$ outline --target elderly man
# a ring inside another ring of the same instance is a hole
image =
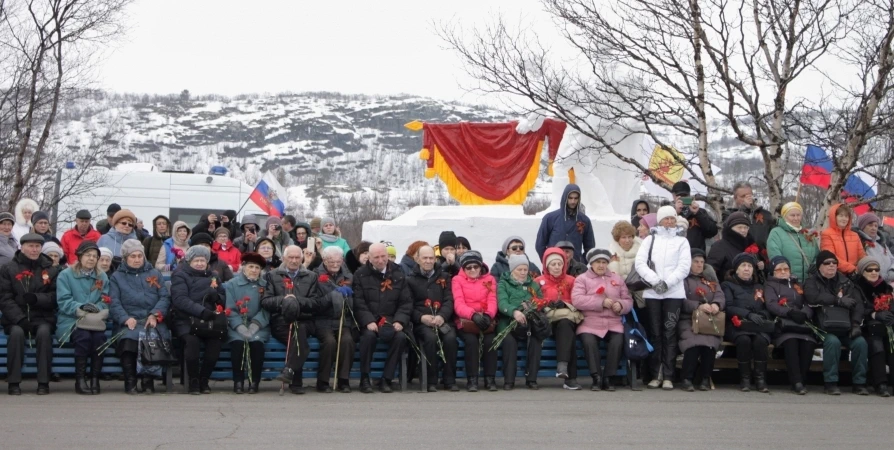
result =
[[[354,273],[353,287],[356,318],[361,329],[360,345],[361,367],[361,393],[373,393],[370,378],[371,364],[377,341],[381,339],[390,345],[382,376],[378,384],[382,393],[392,393],[392,380],[397,364],[406,344],[405,328],[410,326],[413,301],[407,284],[406,277],[397,264],[389,261],[386,245],[379,243],[370,245],[368,262]]]
[[[21,395],[20,387],[26,340],[34,339],[36,343],[38,395],[45,395],[49,393],[50,370],[52,362],[52,339],[56,321],[56,279],[60,269],[52,266],[52,260],[41,252],[44,239],[39,234],[27,233],[21,239],[21,247],[12,260],[0,269],[0,323],[8,337],[7,347],[8,395]]]
[[[320,340],[320,363],[318,378],[328,377],[331,372],[333,362],[337,363],[337,391],[350,394],[349,373],[354,361],[355,344],[358,338],[358,331],[354,325],[353,314],[353,291],[351,287],[353,276],[344,265],[343,251],[337,247],[328,247],[322,250],[322,263],[316,270],[319,286],[323,296],[322,306],[315,316],[316,337]],[[341,346],[337,348],[339,328],[341,328]]]
[[[266,274],[268,285],[261,302],[261,306],[271,313],[271,330],[274,337],[288,347],[285,367],[276,379],[283,383],[289,383],[289,389],[294,394],[305,394],[302,377],[303,365],[310,351],[307,336],[314,333],[314,312],[320,309],[321,299],[316,274],[303,268],[303,253],[302,248],[292,245],[284,249],[284,263],[278,268]],[[318,380],[317,388],[325,391],[328,386],[322,386]],[[297,333],[297,347],[294,337]]]
[[[61,242],[61,246],[68,262],[72,265],[78,261],[76,251],[82,242],[87,241],[97,242],[102,235],[92,227],[91,222],[92,216],[88,210],[79,210],[76,215],[75,226],[64,233]]]
[[[452,324],[453,309],[452,278],[443,265],[437,264],[433,247],[423,246],[418,249],[416,255],[416,266],[412,274],[406,279],[413,299],[412,319],[414,324],[414,334],[419,341],[428,363],[427,391],[436,392],[438,368],[443,362],[443,386],[454,393],[459,390],[455,381],[457,350],[456,332]]]
[[[775,227],[776,221],[771,213],[754,202],[753,187],[747,182],[743,181],[735,184],[733,188],[733,197],[734,205],[730,208],[725,210],[723,214],[723,221],[725,222],[728,216],[735,212],[742,212],[749,218],[749,233],[761,248],[766,248],[769,235],[771,230]]]

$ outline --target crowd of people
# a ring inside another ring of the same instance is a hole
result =
[[[286,345],[285,366],[275,379],[294,394],[305,394],[303,375],[311,335],[319,341],[319,363],[313,389],[322,393],[352,391],[349,374],[359,348],[360,392],[392,392],[394,374],[404,351],[416,362],[424,357],[428,391],[459,391],[461,381],[468,392],[515,389],[519,348],[526,348],[525,387],[536,390],[544,339],[555,338],[557,373],[565,390],[580,390],[576,345],[579,340],[591,378],[590,391],[615,390],[626,349],[624,321],[633,312],[643,319],[653,351],[641,363],[644,382],[652,389],[709,390],[716,354],[724,340],[732,343],[742,391],[768,392],[767,371],[771,343],[784,359],[792,392],[807,394],[806,376],[817,346],[822,346],[824,393],[837,396],[842,347],[850,354],[853,388],[856,394],[889,396],[894,380],[894,314],[891,309],[894,274],[893,246],[873,212],[855,217],[846,204],[831,208],[828,228],[817,233],[802,226],[803,208],[792,201],[773,214],[755,204],[751,186],[743,182],[734,187],[733,206],[725,211],[721,225],[691,198],[688,184],[674,184],[673,201],[655,210],[644,200],[634,202],[630,220],[614,224],[609,249],[597,248],[592,224],[581,208],[581,190],[573,184],[566,187],[560,209],[545,215],[534,244],[539,266],[530,260],[523,237],[508,236],[490,265],[466,238],[444,230],[435,242],[415,241],[401,256],[390,242],[361,242],[351,248],[331,217],[302,222],[291,216],[267,218],[262,228],[257,217],[246,215],[238,223],[236,211],[204,214],[195,226],[163,216],[153,218],[149,232],[131,211],[113,203],[95,227],[89,210],[78,211],[73,227],[57,239],[50,229],[49,218],[32,200],[20,200],[14,214],[0,212],[0,321],[7,336],[8,394],[19,395],[26,344],[36,348],[38,394],[49,394],[54,340],[74,347],[76,393],[99,395],[104,350],[112,347],[121,362],[126,393],[154,393],[158,361],[146,358],[143,341],[177,338],[190,394],[210,394],[210,379],[225,344],[231,349],[233,393],[258,393],[264,362],[264,344],[272,338]],[[389,347],[380,378],[371,379],[374,352],[380,341]],[[456,380],[459,340],[463,341],[466,380]],[[498,350],[502,350],[502,387],[496,381]],[[677,373],[677,359],[682,353],[682,370]]]

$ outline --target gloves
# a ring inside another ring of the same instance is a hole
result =
[[[342,295],[346,297],[352,296],[353,295],[353,291],[351,287],[347,286],[341,286],[337,288],[336,287],[336,291],[340,293]]]
[[[665,281],[662,280],[657,284],[653,287],[653,289],[657,294],[661,295],[667,292],[669,289]]]
[[[27,304],[31,306],[35,306],[38,300],[36,294],[32,293],[26,293],[24,294],[23,295],[23,299]]]
[[[849,334],[849,338],[852,339],[862,336],[862,332],[860,327],[858,326],[853,326]]]
[[[491,321],[488,315],[481,313],[476,313],[472,316],[472,320],[479,329],[481,331],[483,331],[490,327]]]
[[[745,317],[749,320],[757,325],[762,325],[764,322],[764,318],[760,314],[754,313],[750,313]]]
[[[297,320],[300,313],[300,305],[297,299],[292,296],[288,296],[282,300],[281,305],[281,312],[283,319],[287,322],[291,322]]]
[[[894,314],[890,311],[880,311],[875,313],[876,320],[880,321],[885,325],[890,326],[894,325]]]
[[[853,309],[856,305],[856,300],[852,298],[848,297],[841,297],[839,300],[839,305],[848,309]]]
[[[253,335],[257,334],[260,329],[260,325],[256,322],[252,322],[248,329],[250,336],[255,336]]]
[[[29,320],[24,318],[17,323],[25,332],[29,332],[31,331],[33,327]]]
[[[236,329],[237,333],[246,339],[250,339],[252,337],[252,333],[250,333],[249,328],[244,325],[238,325]]]
[[[807,320],[807,314],[803,311],[792,309],[788,314],[789,318],[798,324],[804,324]]]
[[[80,309],[87,313],[98,313],[99,309],[94,305],[89,303],[87,303],[80,306]]]
[[[204,308],[201,314],[201,319],[205,321],[209,321],[214,319],[217,314],[216,314],[212,311],[206,308],[205,310]]]

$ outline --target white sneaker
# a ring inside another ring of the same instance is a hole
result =
[[[663,390],[673,390],[674,388],[673,383],[669,380],[664,380],[661,387],[662,387]]]
[[[661,381],[657,379],[653,379],[648,383],[647,388],[652,389],[656,389],[660,387],[661,387]]]

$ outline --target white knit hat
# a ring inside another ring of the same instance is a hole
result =
[[[670,217],[675,218],[677,215],[676,210],[673,206],[667,205],[659,208],[657,214],[657,221],[660,226],[663,219]]]

